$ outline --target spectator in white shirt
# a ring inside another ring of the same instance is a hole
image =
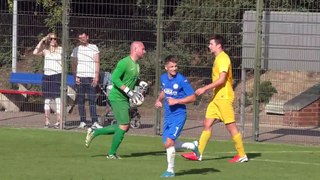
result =
[[[61,102],[60,97],[61,75],[62,71],[62,47],[58,45],[57,36],[55,33],[49,33],[48,35],[40,40],[33,52],[34,55],[44,56],[44,73],[42,81],[42,87],[43,95],[45,99],[44,103],[45,121],[45,128],[51,127],[50,122],[50,115],[51,111],[50,106],[50,101],[55,99],[56,105],[57,122],[54,125],[55,128],[59,128],[60,124],[61,115],[60,110],[60,106]]]
[[[95,102],[96,98],[96,86],[98,85],[99,77],[100,60],[99,55],[99,50],[97,46],[88,42],[89,38],[89,35],[85,33],[81,33],[79,36],[79,46],[75,47],[71,55],[72,59],[72,70],[75,77],[77,97],[77,102],[79,110],[80,118],[80,123],[79,128],[83,128],[87,126],[86,122],[85,99],[86,93],[88,96],[90,109],[90,113],[92,121],[92,128],[102,128],[102,126],[98,124],[97,120],[96,106]]]

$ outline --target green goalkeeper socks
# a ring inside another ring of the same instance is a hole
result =
[[[117,153],[116,152],[122,141],[124,137],[124,135],[126,132],[127,131],[120,129],[117,125],[115,133],[112,140],[112,144],[110,149],[109,151],[109,155],[113,155]]]
[[[119,126],[116,124],[112,125],[110,125],[100,129],[95,129],[94,132],[93,137],[96,137],[100,135],[105,135],[114,134],[116,130],[116,128]]]

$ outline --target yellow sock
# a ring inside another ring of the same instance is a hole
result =
[[[202,155],[209,140],[211,136],[211,131],[202,131],[202,133],[199,140],[199,148],[198,146],[200,154]]]
[[[242,157],[246,155],[245,151],[244,150],[243,142],[242,141],[242,137],[240,133],[236,134],[233,138],[232,136],[232,140],[234,141],[236,151],[237,151],[239,156]]]

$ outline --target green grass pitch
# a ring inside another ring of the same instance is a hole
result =
[[[48,179],[71,180],[117,180],[148,180],[161,179],[160,176],[167,168],[165,150],[163,149],[160,137],[137,136],[127,135],[117,153],[123,158],[120,160],[109,160],[104,157],[110,145],[112,136],[100,136],[93,140],[89,149],[84,146],[85,133],[81,132],[52,130],[30,129],[0,128],[0,179],[5,180],[44,180]],[[280,144],[258,143],[245,143],[246,152],[250,159],[250,162],[239,164],[231,164],[226,161],[235,154],[232,142],[226,141],[212,141],[208,145],[204,155],[204,160],[200,162],[190,161],[183,159],[180,155],[182,152],[177,151],[175,167],[176,179],[192,180],[197,179],[231,179],[242,180],[247,179],[272,180],[285,179],[294,180],[309,179],[307,180],[319,179],[320,175],[320,147],[312,147]]]

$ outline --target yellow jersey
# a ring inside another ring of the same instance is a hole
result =
[[[216,81],[219,77],[221,72],[226,72],[227,74],[227,78],[226,82],[213,90],[214,92],[214,99],[229,99],[233,100],[234,98],[234,93],[232,85],[232,68],[231,61],[228,55],[223,51],[222,50],[215,58],[214,63],[212,69],[212,82]]]

